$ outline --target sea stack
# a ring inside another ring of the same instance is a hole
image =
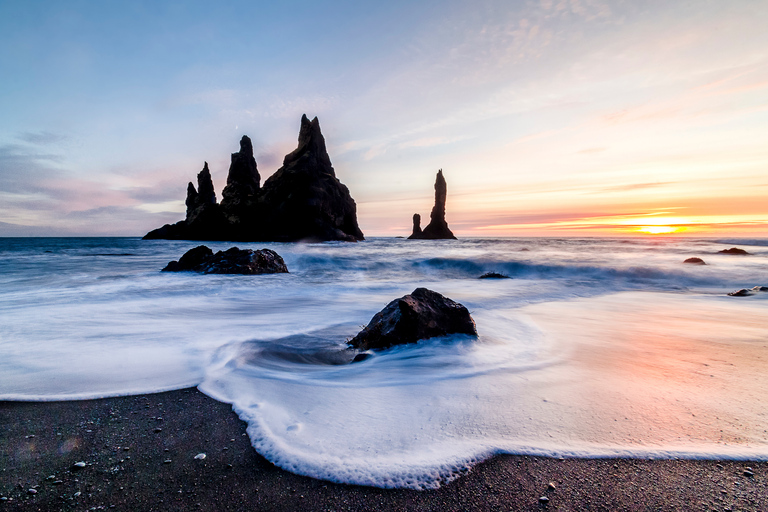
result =
[[[260,186],[261,180],[253,153],[253,146],[249,137],[243,136],[240,142],[240,150],[232,155],[226,186],[223,191],[221,204],[216,202],[216,196],[207,163],[198,175],[198,188],[189,182],[186,201],[187,211],[185,220],[149,232],[144,239],[220,240],[243,241],[356,241],[365,239],[356,219],[356,205],[347,188],[337,179],[316,116],[311,122],[304,114],[302,118],[297,149],[286,156],[282,166]]]
[[[447,193],[447,188],[445,180],[442,173],[442,168],[437,173],[435,185],[435,203],[430,216],[430,222],[422,231],[420,227],[420,216],[414,213],[413,222],[413,233],[407,238],[412,239],[457,239],[448,227],[445,217],[445,208]]]

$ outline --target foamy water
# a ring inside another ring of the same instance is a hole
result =
[[[153,392],[195,385],[210,396],[229,403],[246,423],[254,448],[274,463],[297,473],[342,482],[391,487],[433,488],[494,453],[594,456],[768,458],[768,371],[768,292],[748,297],[727,297],[726,292],[768,283],[768,240],[690,240],[540,239],[421,241],[376,239],[356,244],[237,244],[241,247],[272,248],[284,257],[291,274],[256,276],[224,276],[158,272],[161,267],[197,243],[127,239],[0,239],[0,400],[52,400]],[[390,301],[420,286],[428,287],[468,306],[477,324],[479,337],[451,336],[380,352],[357,364],[344,364],[344,343]],[[716,251],[735,245],[750,251],[750,256],[719,255]],[[503,272],[512,280],[478,280],[487,271]],[[682,264],[691,255],[705,259],[707,267]],[[214,251],[233,244],[212,243]]]

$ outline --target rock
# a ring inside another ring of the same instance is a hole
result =
[[[256,195],[260,187],[260,176],[257,169],[257,165],[254,157],[252,143],[249,137],[243,135],[240,142],[240,151],[231,154],[231,164],[228,172],[227,183],[222,192],[222,207],[226,210],[231,210],[236,209],[241,206]]]
[[[750,470],[748,469],[743,472],[743,474],[744,476],[749,477],[753,477],[754,475],[754,473]]]
[[[542,504],[548,504],[550,500],[547,496],[542,496],[539,498],[539,502]]]
[[[768,292],[768,287],[764,286],[756,286],[749,289],[744,288],[733,292],[728,293],[727,295],[740,297],[743,296],[750,296],[762,292]]]
[[[331,240],[354,241],[363,240],[364,236],[357,224],[356,205],[347,188],[337,179],[325,146],[317,117],[310,121],[303,115],[297,149],[286,156],[282,167],[265,181],[261,198],[264,208],[265,238],[278,241],[326,241]]]
[[[417,239],[422,238],[423,233],[420,224],[421,218],[419,214],[415,213],[413,216],[413,228],[411,236],[409,238],[413,239]]]
[[[199,453],[193,458],[196,460],[203,460],[206,458],[206,454],[204,453]]]
[[[696,257],[692,257],[687,259],[682,262],[688,264],[702,265],[706,265],[706,263],[700,258]]]
[[[494,272],[487,272],[480,276],[479,279],[506,279],[510,278],[509,276],[502,274]]]
[[[548,490],[551,491],[556,489],[556,486],[554,482],[549,482],[548,486]]]
[[[210,274],[245,274],[250,275],[270,273],[289,273],[283,259],[276,252],[269,249],[256,250],[246,249],[242,250],[236,247],[231,248],[225,251],[219,251],[214,254],[211,249],[203,245],[194,248],[188,251],[177,261],[170,262],[162,271],[192,271]]]
[[[477,335],[476,326],[467,309],[462,305],[433,291],[423,288],[418,288],[410,294],[392,301],[383,310],[376,314],[364,329],[347,343],[360,350],[383,349],[397,345],[415,343],[420,340],[457,333]]]
[[[202,245],[189,250],[181,257],[179,261],[172,261],[161,271],[193,271],[198,269],[213,256],[213,251],[206,246]]]
[[[742,249],[737,248],[732,248],[719,251],[717,252],[721,254],[738,255],[747,255],[751,254]]]
[[[86,467],[86,463],[81,461],[73,464],[71,468],[72,471],[78,471],[83,469]]]
[[[145,235],[145,239],[232,240],[249,241],[356,241],[365,239],[356,219],[356,205],[347,188],[336,177],[317,118],[309,121],[306,116],[302,117],[297,149],[286,156],[282,166],[261,186],[251,140],[246,135],[240,140],[240,152],[233,153],[226,186],[222,193],[222,201],[218,205],[207,164],[198,175],[198,189],[190,182],[187,192],[187,214],[185,220],[153,230]]]
[[[435,185],[435,202],[430,217],[430,222],[424,230],[417,234],[416,228],[416,216],[414,216],[414,232],[408,239],[457,239],[450,230],[445,219],[445,208],[447,193],[447,186],[441,168],[437,173]]]
[[[34,495],[38,493],[37,489],[31,488],[27,490],[27,494]]]

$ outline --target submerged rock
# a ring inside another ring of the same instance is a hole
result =
[[[761,292],[768,292],[768,287],[764,286],[756,286],[748,290],[745,288],[729,293],[726,295],[739,297],[744,296],[749,296],[754,295]]]
[[[479,279],[508,279],[511,277],[509,276],[495,272],[487,272],[480,276]]]
[[[242,250],[236,247],[231,248],[225,251],[219,251],[214,254],[211,249],[203,245],[187,251],[178,261],[171,261],[162,271],[194,271],[209,274],[213,273],[220,274],[244,274],[249,275],[271,273],[288,273],[288,270],[282,258],[276,252],[269,249],[256,250],[246,249]]]
[[[447,186],[442,173],[442,168],[437,173],[435,185],[435,202],[430,217],[430,223],[425,227],[423,231],[420,228],[420,216],[414,214],[414,227],[413,232],[409,239],[457,239],[448,227],[445,217],[445,207],[447,195]]]
[[[364,329],[347,343],[360,350],[383,349],[397,345],[415,343],[420,340],[457,333],[473,335],[477,335],[476,326],[466,307],[436,292],[423,288],[418,288],[410,294],[392,301],[383,310],[376,314]]]
[[[682,262],[688,264],[702,265],[706,265],[706,263],[700,258],[696,257],[692,257],[687,259]]]
[[[733,247],[735,248],[726,249],[719,251],[717,252],[721,254],[738,255],[749,255],[750,253],[742,249]]]
[[[207,162],[198,177],[198,189],[191,182],[187,189],[187,214],[185,220],[153,230],[145,235],[145,239],[232,240],[251,241],[356,241],[365,239],[356,219],[356,205],[347,188],[337,179],[316,117],[310,122],[305,114],[302,118],[297,149],[285,157],[283,165],[261,186],[251,140],[244,135],[240,142],[240,151],[232,154],[226,186],[223,191],[221,204],[217,202]]]

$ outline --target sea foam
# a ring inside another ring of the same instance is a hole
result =
[[[765,355],[768,292],[746,297],[726,297],[725,292],[768,283],[768,260],[754,239],[750,256],[735,257],[716,253],[738,243],[680,239],[538,239],[427,241],[375,239],[355,244],[237,244],[242,248],[272,248],[284,257],[291,274],[256,276],[234,276],[160,273],[159,269],[198,243],[128,239],[0,239],[0,400],[58,400],[153,392],[195,385],[213,397],[229,403],[246,422],[254,447],[272,462],[297,473],[343,482],[390,487],[432,488],[457,476],[476,462],[499,452],[562,456],[721,457],[764,459],[768,454]],[[422,285],[467,305],[477,324],[479,336],[437,338],[376,353],[360,363],[344,364],[345,343],[386,304]],[[509,274],[513,279],[478,280],[488,270]],[[688,266],[681,262],[692,255],[704,258],[707,266]],[[212,243],[214,251],[234,244]]]

